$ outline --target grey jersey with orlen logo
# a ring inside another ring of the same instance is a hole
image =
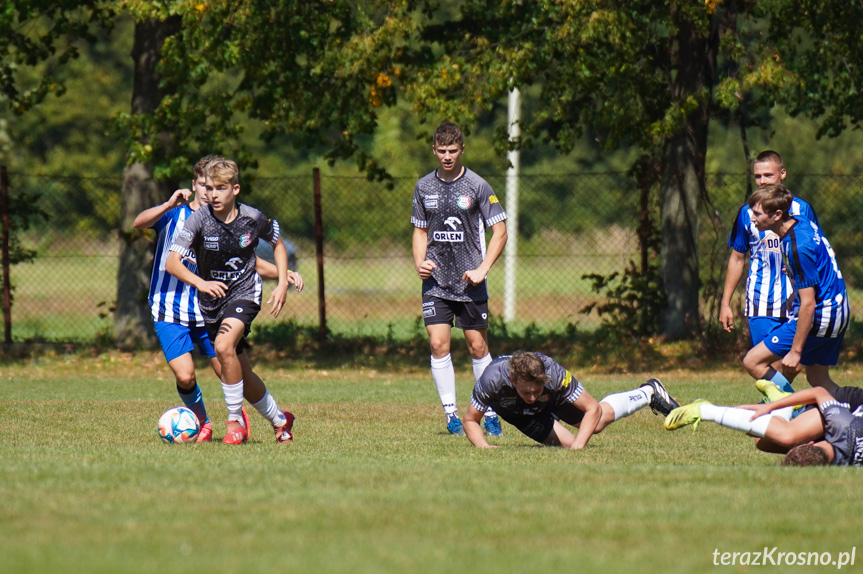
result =
[[[438,178],[435,170],[419,180],[415,187],[411,220],[414,226],[428,229],[428,240],[426,258],[436,263],[437,267],[429,279],[423,281],[422,293],[453,301],[482,301],[488,299],[486,281],[472,287],[462,278],[465,271],[478,268],[485,256],[485,229],[506,219],[506,213],[488,183],[473,171],[465,168],[463,175],[452,182],[445,182]]]
[[[260,237],[274,246],[279,238],[279,226],[277,221],[268,219],[262,212],[253,207],[237,203],[238,216],[227,225],[216,218],[210,205],[203,206],[192,214],[170,248],[184,257],[196,257],[199,276],[208,281],[220,281],[229,288],[224,298],[214,298],[199,291],[200,306],[208,324],[219,320],[218,311],[232,301],[245,300],[261,303],[262,281],[255,269],[256,265],[255,248]]]

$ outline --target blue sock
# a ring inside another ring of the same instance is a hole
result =
[[[204,404],[200,387],[196,384],[194,388],[190,391],[186,391],[178,386],[177,389],[179,395],[185,406],[194,412],[201,425],[209,421],[209,419]]]
[[[790,383],[784,375],[777,371],[771,368],[773,372],[772,376],[769,376],[768,379],[773,382],[784,392],[795,392]]]

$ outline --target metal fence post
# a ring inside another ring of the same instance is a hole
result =
[[[324,270],[323,239],[323,230],[321,200],[321,182],[319,168],[313,168],[314,196],[314,218],[316,253],[318,280],[319,334],[319,342],[325,342],[327,334]]]
[[[0,242],[2,242],[2,269],[3,291],[4,333],[4,342],[8,345],[12,343],[11,328],[11,280],[9,247],[10,225],[10,221],[8,195],[8,176],[6,166],[0,166],[0,212],[2,212],[2,237],[0,237]]]

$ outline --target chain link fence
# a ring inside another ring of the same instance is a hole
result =
[[[323,232],[323,290],[316,260],[313,179],[311,172],[308,177],[242,180],[240,199],[278,220],[294,251],[307,288],[301,293],[290,292],[284,313],[277,320],[262,312],[257,322],[293,320],[300,324],[318,326],[320,293],[325,303],[328,330],[347,335],[409,336],[421,328],[420,285],[412,264],[410,211],[415,179],[395,179],[389,186],[359,177],[320,177]],[[489,274],[490,310],[493,319],[507,315],[507,327],[515,331],[534,324],[546,331],[561,331],[574,324],[579,330],[592,330],[601,320],[596,311],[582,312],[589,304],[604,302],[603,294],[594,292],[586,275],[618,273],[641,258],[637,233],[641,212],[638,184],[621,172],[594,174],[523,175],[518,178],[518,229],[508,220],[509,242],[517,242],[517,256],[509,261],[506,252]],[[29,229],[18,233],[22,247],[35,251],[35,259],[11,266],[13,341],[80,342],[111,335],[117,280],[121,180],[117,178],[51,178],[9,173],[9,186],[13,209],[23,203],[43,211],[48,217],[35,219]],[[863,176],[793,175],[788,186],[815,207],[850,287],[852,309],[862,296],[856,287],[863,284],[863,260],[857,250],[863,228],[852,215],[863,201]],[[727,239],[737,210],[747,197],[746,175],[711,174],[707,182],[707,196],[703,198],[699,249],[704,320],[714,321],[728,257]],[[485,176],[505,207],[512,201],[505,176]],[[650,205],[651,219],[657,221],[658,202],[653,188]]]

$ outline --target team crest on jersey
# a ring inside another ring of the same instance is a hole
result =
[[[251,235],[249,234],[245,234],[240,237],[239,243],[241,247],[245,248],[251,244]]]
[[[471,200],[469,196],[463,195],[458,198],[457,202],[457,206],[464,210],[468,210],[471,204]]]

